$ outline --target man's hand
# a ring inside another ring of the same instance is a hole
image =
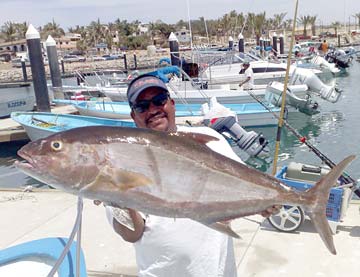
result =
[[[278,213],[282,206],[278,205],[273,205],[275,206],[269,207],[267,209],[260,213],[262,216],[267,218],[270,217],[270,216]]]
[[[93,200],[93,203],[98,206],[103,202],[99,200]]]

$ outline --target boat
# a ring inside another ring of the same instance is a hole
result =
[[[43,112],[14,112],[10,115],[12,119],[22,125],[30,139],[31,140],[35,140],[46,137],[52,134],[62,131],[68,130],[73,128],[89,126],[95,126],[104,125],[108,126],[129,127],[135,127],[135,123],[131,121],[112,120],[112,119],[92,117],[75,115],[63,114],[58,114]]]
[[[216,97],[217,101],[222,104],[244,104],[257,102],[253,97],[264,99],[268,91],[282,93],[283,85],[279,85],[279,82],[273,82],[266,85],[256,85],[254,89],[250,92],[239,87],[238,84],[209,84],[205,81],[191,78],[185,71],[178,67],[174,66],[168,66],[149,73],[160,78],[167,86],[171,96],[176,103],[191,104],[201,104],[207,101],[212,97]],[[305,76],[299,72],[294,80],[296,83],[288,85],[288,91],[300,98],[307,99],[313,94],[320,95],[323,99],[322,94],[331,94],[334,89],[330,86],[324,85],[315,75]],[[113,101],[118,102],[126,101],[126,88],[112,88],[112,90],[104,90],[105,95]],[[309,83],[309,86],[302,83],[303,80]],[[170,73],[171,78],[168,78]]]
[[[61,255],[68,240],[67,238],[57,237],[49,237],[23,243],[1,250],[0,251],[0,276],[48,276],[48,275]],[[72,242],[71,246],[68,253],[59,267],[55,276],[63,277],[72,276],[77,276],[77,264],[79,264],[79,276],[83,277],[87,276],[86,266],[83,251],[80,249],[79,261],[76,260],[77,252],[76,242]]]
[[[255,84],[267,84],[271,81],[284,81],[285,78],[287,65],[284,63],[277,63],[263,60],[250,54],[238,53],[220,60],[218,60],[214,63],[208,65],[205,70],[199,73],[199,78],[206,81],[210,84],[238,83],[244,80],[244,70],[242,70],[242,64],[245,59],[249,60],[253,72]],[[322,74],[322,71],[317,69],[303,69],[305,74]],[[291,77],[297,68],[294,64],[290,66],[289,76]]]
[[[14,93],[3,93],[0,89],[0,118],[2,118],[9,117],[12,112],[19,111],[31,111],[34,109],[35,101],[35,96],[33,92],[28,89],[24,89],[26,90],[21,90]]]
[[[272,126],[277,124],[277,121],[273,115],[259,103],[248,103],[246,104],[224,104],[223,106],[236,114],[240,124],[244,127]],[[83,101],[81,102],[74,102],[74,107],[78,110],[81,115],[115,119],[130,119],[131,110],[127,102]],[[176,104],[176,118],[183,117],[204,117],[203,104]],[[275,114],[279,115],[280,110],[281,109],[270,104],[268,108],[272,110]]]

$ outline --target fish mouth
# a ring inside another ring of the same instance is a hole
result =
[[[15,161],[14,163],[15,167],[16,167],[26,172],[31,172],[36,170],[36,164],[34,160],[28,155],[24,152],[20,150],[19,150],[17,154],[26,161]]]

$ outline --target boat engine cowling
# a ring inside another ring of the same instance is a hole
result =
[[[341,92],[340,91],[336,89],[335,85],[329,86],[330,85],[325,85],[315,74],[308,70],[301,68],[296,68],[296,69],[293,74],[290,83],[292,85],[301,84],[305,84],[309,87],[310,91],[311,91],[317,94],[323,99],[327,100],[333,103],[337,102],[341,94]]]
[[[251,157],[267,157],[269,154],[268,142],[261,133],[259,134],[253,131],[248,132],[241,127],[233,116],[226,117],[218,118],[207,121],[208,126],[232,140],[243,150]]]

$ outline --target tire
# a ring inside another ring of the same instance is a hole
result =
[[[291,206],[285,205],[287,206],[283,206],[277,214],[273,215],[268,218],[269,223],[276,229],[283,232],[291,232],[295,231],[300,227],[303,222],[305,218],[305,215],[303,210],[298,206]]]

